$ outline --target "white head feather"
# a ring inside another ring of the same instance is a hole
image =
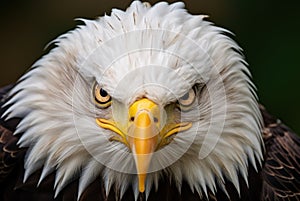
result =
[[[196,84],[206,87],[199,96],[195,110],[182,114],[181,119],[194,121],[192,129],[177,134],[172,143],[155,153],[146,181],[146,193],[149,193],[153,185],[157,188],[159,177],[164,173],[175,181],[179,189],[183,179],[187,181],[191,188],[196,190],[200,196],[207,194],[207,190],[214,192],[217,185],[224,186],[224,177],[232,182],[239,192],[237,173],[242,173],[247,183],[247,174],[248,160],[256,168],[256,161],[262,161],[261,118],[252,84],[248,77],[249,73],[239,52],[240,48],[229,38],[221,33],[227,31],[217,27],[204,20],[205,16],[200,15],[196,16],[187,13],[183,3],[168,4],[163,2],[150,7],[136,0],[126,11],[114,9],[110,16],[101,17],[95,20],[82,20],[85,24],[53,41],[58,46],[34,64],[32,69],[21,78],[21,82],[10,92],[14,95],[7,105],[12,104],[5,115],[9,117],[19,117],[23,118],[15,133],[23,133],[19,143],[21,147],[29,147],[25,161],[26,171],[24,181],[36,170],[43,168],[40,182],[50,173],[56,169],[55,189],[57,193],[75,177],[80,178],[79,187],[79,196],[87,186],[99,175],[103,176],[107,193],[114,184],[121,198],[128,187],[132,186],[137,197],[137,180],[133,159],[126,146],[121,143],[108,141],[113,132],[100,128],[95,122],[95,117],[100,116],[109,118],[123,108],[127,109],[130,104],[138,98],[144,96],[164,106],[175,101]],[[114,107],[104,110],[95,108],[91,91],[96,81],[119,103]]]

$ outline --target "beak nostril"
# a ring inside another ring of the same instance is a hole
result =
[[[159,121],[157,117],[154,117],[153,119],[154,123],[158,123]],[[130,121],[133,122],[134,122],[135,118],[133,115],[131,118],[130,116]]]

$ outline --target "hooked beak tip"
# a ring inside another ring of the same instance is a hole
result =
[[[146,174],[139,174],[138,177],[139,183],[138,181],[139,185],[139,192],[143,193],[145,190],[145,186]]]

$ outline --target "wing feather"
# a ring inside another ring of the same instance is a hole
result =
[[[22,158],[25,151],[17,147],[17,145],[18,137],[14,136],[13,133],[13,129],[16,124],[18,120],[14,119],[10,121],[6,122],[4,122],[1,118],[0,121],[0,184],[4,181],[14,168],[15,165],[21,156]],[[8,91],[12,88],[12,85],[10,85],[0,89],[0,115],[1,117],[6,108],[2,108],[3,103],[6,101],[7,95],[6,95]]]
[[[264,140],[266,149],[265,162],[262,174],[263,180],[263,195],[262,200],[267,201],[272,201],[276,200],[280,201],[291,200],[300,200],[300,138],[292,131],[286,126],[277,119],[268,114],[262,106],[261,109],[263,115],[265,126],[263,133]]]

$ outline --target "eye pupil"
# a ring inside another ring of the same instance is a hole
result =
[[[106,97],[108,94],[106,91],[101,88],[100,90],[100,94],[102,97]]]
[[[189,93],[186,93],[185,95],[181,97],[181,100],[188,100],[189,98]]]

